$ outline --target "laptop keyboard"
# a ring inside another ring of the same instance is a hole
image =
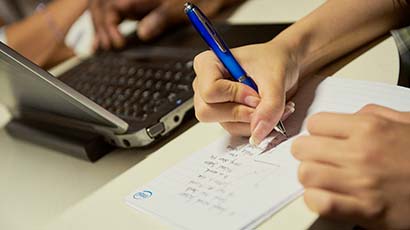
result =
[[[131,59],[117,54],[108,53],[102,55],[97,58],[92,58],[86,61],[76,68],[74,72],[69,72],[62,75],[60,79],[90,99],[114,114],[122,118],[142,122],[146,120],[151,113],[155,113],[169,111],[192,97],[193,93],[192,86],[192,82],[195,76],[193,69],[192,60],[140,60]]]

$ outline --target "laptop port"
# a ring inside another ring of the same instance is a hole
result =
[[[147,129],[147,131],[148,135],[152,138],[154,138],[158,136],[165,131],[165,127],[163,123],[161,122],[160,122],[156,124]]]
[[[126,139],[125,140],[124,138],[123,143],[126,147],[130,147],[131,146],[130,142]]]

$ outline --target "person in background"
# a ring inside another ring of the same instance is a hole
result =
[[[227,72],[214,54],[210,50],[195,57],[194,68],[197,76],[193,83],[196,117],[202,122],[218,122],[233,135],[248,136],[252,139],[251,143],[260,143],[273,129],[283,114],[285,103],[296,91],[302,79],[312,75],[327,64],[385,34],[391,30],[410,24],[410,1],[400,0],[335,0],[327,2],[307,16],[298,21],[269,42],[232,49],[233,54],[253,78],[258,86],[259,95],[249,87],[243,84],[227,80]],[[323,216],[357,223],[370,229],[410,229],[410,113],[395,111],[389,108],[369,104],[354,114],[320,113],[308,118],[308,127],[309,135],[297,138],[292,144],[292,153],[301,163],[299,169],[299,179],[305,188],[304,199],[309,208]],[[410,27],[393,32],[403,59],[409,60],[410,34]]]
[[[74,55],[73,51],[65,45],[64,39],[71,26],[87,8],[88,4],[88,0],[59,0],[49,1],[27,0],[0,0],[0,40],[38,65],[44,67],[50,67]]]
[[[140,20],[138,24],[138,35],[141,40],[149,40],[158,36],[168,28],[187,21],[186,17],[183,10],[186,0],[90,0],[90,11],[91,9],[96,35],[95,46],[107,49],[114,47],[118,48],[124,46],[124,38],[118,29],[118,25],[126,18]],[[242,1],[244,0],[196,0],[192,2],[200,6],[206,14],[212,16],[225,7]]]

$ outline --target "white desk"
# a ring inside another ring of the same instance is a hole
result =
[[[12,139],[4,130],[0,130],[0,194],[2,199],[0,203],[0,229],[30,229],[42,227],[48,223],[48,229],[149,229],[165,227],[156,219],[137,212],[124,204],[123,198],[137,186],[148,181],[173,164],[206,145],[222,135],[224,131],[215,124],[198,124],[157,151],[153,149],[140,150],[116,151],[93,164],[78,160],[38,146]],[[399,67],[398,54],[393,40],[389,38],[361,56],[336,74],[352,78],[371,79],[392,83],[397,82]],[[308,13],[320,4],[322,0],[301,1],[295,0],[253,0],[246,3],[230,18],[230,22],[278,22],[293,21]],[[317,218],[305,208],[303,200],[299,199],[277,214],[261,228],[295,229],[304,229]],[[4,124],[8,117],[7,113],[0,106],[0,124]]]

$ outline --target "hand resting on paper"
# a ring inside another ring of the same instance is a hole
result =
[[[297,138],[294,142],[292,148],[292,153],[301,163],[299,169],[299,179],[305,188],[304,199],[309,208],[323,216],[352,221],[371,229],[410,229],[410,221],[408,217],[410,211],[410,112],[400,112],[376,105],[368,105],[355,114],[320,113],[311,117],[308,122],[308,129],[310,135]]]

